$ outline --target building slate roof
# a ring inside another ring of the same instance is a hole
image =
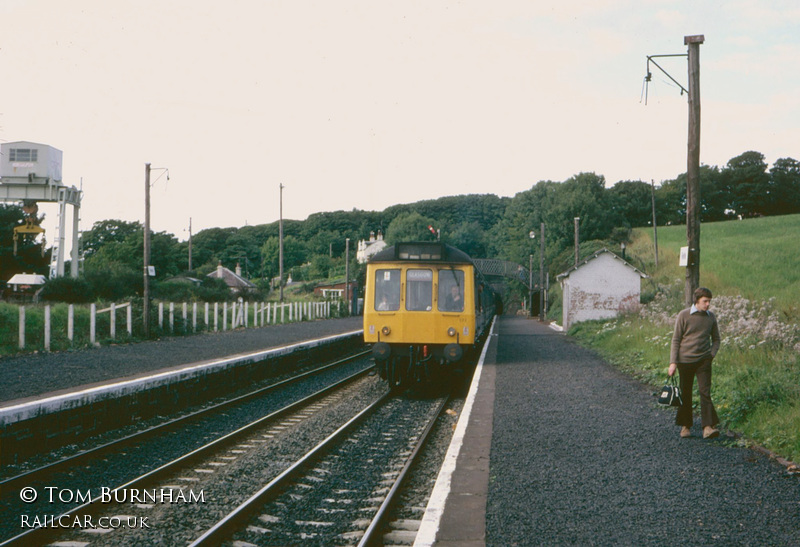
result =
[[[558,280],[569,276],[573,272],[582,267],[599,256],[606,253],[610,254],[615,259],[636,272],[643,278],[647,278],[650,277],[617,255],[606,248],[599,250],[581,262],[576,266],[574,266],[562,273],[557,275]]]

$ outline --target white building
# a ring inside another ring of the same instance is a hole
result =
[[[361,240],[358,242],[357,253],[356,257],[358,262],[362,264],[367,262],[371,257],[382,250],[387,247],[387,243],[383,239],[383,234],[379,230],[376,237],[375,232],[371,232],[369,241]]]
[[[648,276],[606,249],[602,249],[576,266],[557,276],[561,284],[563,295],[563,326],[566,330],[572,325],[581,321],[616,317],[621,311],[632,308],[640,302],[641,279]]]

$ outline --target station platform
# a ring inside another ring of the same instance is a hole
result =
[[[159,340],[62,352],[27,354],[0,358],[0,408],[113,382],[161,373],[191,364],[243,353],[255,352],[324,337],[360,330],[362,326],[362,317],[344,318],[273,325],[255,328],[163,338]]]
[[[703,440],[697,416],[691,439],[681,439],[674,424],[675,410],[658,407],[652,389],[625,375],[565,335],[529,318],[499,317],[495,324],[447,455],[415,544],[444,546],[579,545],[800,545],[800,477],[758,452],[740,446],[726,435],[713,440]]]

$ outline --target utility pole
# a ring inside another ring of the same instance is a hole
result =
[[[348,309],[348,314],[352,316],[352,308],[350,295],[349,278],[349,245],[350,239],[346,237],[345,263],[346,268],[345,273],[345,298],[347,303]]]
[[[143,247],[144,251],[143,262],[143,303],[144,307],[143,314],[143,322],[145,339],[148,339],[150,335],[149,316],[150,306],[149,281],[150,242],[150,179],[151,163],[145,163],[145,217],[143,239]]]
[[[686,214],[687,232],[687,241],[689,250],[685,276],[685,302],[688,307],[693,303],[693,292],[699,285],[700,251],[700,219],[699,215],[700,195],[699,181],[700,127],[699,52],[699,45],[704,43],[704,35],[684,36],[684,44],[688,46],[688,102],[689,110],[688,133],[687,168],[687,210]]]
[[[282,304],[284,300],[283,289],[283,227],[282,204],[282,191],[284,187],[281,182],[279,186],[280,191],[279,206],[280,215],[279,226],[279,277],[280,297],[280,301]]]
[[[545,237],[545,223],[542,222],[540,228],[540,233],[541,237],[540,246],[540,302],[539,317],[540,321],[545,321],[545,310],[546,300],[544,286],[545,288],[544,274]]]
[[[533,254],[529,254],[529,289],[528,310],[528,314],[531,318],[533,315],[532,311],[533,309],[532,300],[533,302],[533,273],[532,269],[533,265]]]
[[[188,270],[191,271],[193,270],[192,265],[192,219],[190,216],[189,223],[189,229],[188,252]]]
[[[655,198],[654,181],[655,180],[651,179],[651,190],[652,212],[652,220],[654,232],[654,243],[655,263],[655,267],[658,268],[658,254],[657,231],[657,223],[655,203]]]
[[[580,217],[574,217],[574,239],[575,255],[574,264],[577,268],[579,261],[579,227]]]

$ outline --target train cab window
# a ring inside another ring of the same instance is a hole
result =
[[[433,272],[429,269],[408,269],[406,273],[406,309],[410,311],[430,311],[432,308],[432,294]]]
[[[464,272],[459,270],[439,270],[438,275],[438,307],[439,311],[452,312],[464,312]]]
[[[374,307],[376,311],[396,311],[400,308],[401,285],[401,269],[377,269],[375,275],[375,298]]]

